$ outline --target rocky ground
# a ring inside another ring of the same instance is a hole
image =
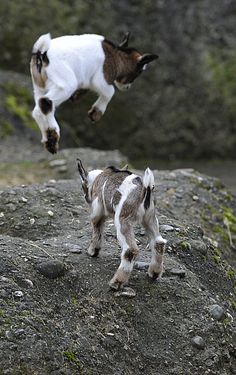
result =
[[[91,168],[112,164],[121,165],[126,159],[116,151],[107,153],[88,149],[63,150],[55,159],[48,161],[47,168],[55,179],[43,184],[0,188],[0,374],[44,375],[49,374],[120,375],[125,374],[172,375],[234,374],[236,370],[236,350],[235,313],[236,306],[235,271],[235,212],[236,200],[218,180],[201,175],[192,170],[155,171],[157,207],[162,234],[168,241],[163,279],[159,282],[151,282],[146,275],[146,267],[150,256],[143,230],[137,226],[136,235],[140,250],[140,256],[128,285],[136,292],[118,295],[109,290],[108,283],[119,263],[120,250],[118,246],[112,221],[107,222],[104,249],[96,260],[86,255],[91,233],[88,208],[83,198],[76,170],[75,157],[79,157]]]

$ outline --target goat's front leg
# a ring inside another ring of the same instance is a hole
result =
[[[127,283],[133,268],[134,262],[138,254],[138,248],[135,239],[132,225],[129,223],[127,218],[125,219],[119,218],[115,216],[115,223],[117,231],[117,237],[120,244],[122,248],[121,258],[121,262],[116,272],[111,280],[109,284],[111,288],[119,290],[123,285],[123,284]]]
[[[166,243],[167,241],[160,235],[159,228],[159,223],[157,218],[155,215],[154,208],[152,208],[146,212],[143,219],[143,224],[149,237],[149,244],[152,254],[151,261],[148,270],[148,274],[151,278],[156,279],[157,277],[161,277],[164,270],[164,255]]]
[[[93,257],[97,257],[102,246],[103,238],[103,232],[105,220],[104,212],[103,211],[103,207],[98,198],[96,198],[92,203],[91,221],[92,227],[92,239],[90,245],[88,249],[88,254]]]
[[[99,97],[92,107],[88,112],[88,115],[92,122],[97,122],[100,120],[106,109],[108,104],[113,96],[115,91],[114,87],[104,82],[102,83],[100,87],[99,85],[100,82],[96,82],[95,90],[99,95]]]

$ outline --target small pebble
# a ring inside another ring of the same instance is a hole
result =
[[[28,201],[25,197],[21,197],[21,201],[25,203]]]
[[[50,217],[53,217],[54,215],[54,213],[50,210],[47,212]]]
[[[202,337],[200,336],[197,336],[193,337],[191,341],[193,346],[199,349],[204,349],[205,345],[205,343]]]
[[[14,292],[13,293],[14,297],[20,298],[23,297],[23,292],[21,291],[16,291]]]
[[[209,310],[212,317],[218,321],[220,321],[224,319],[225,317],[225,313],[224,309],[220,306],[216,304],[215,304],[211,306],[210,305],[210,310]]]
[[[147,270],[149,265],[149,263],[141,261],[136,261],[138,262],[135,262],[134,268],[140,270]]]
[[[2,212],[0,212],[0,217],[4,217],[4,213]]]
[[[35,222],[35,219],[33,218],[30,219],[30,223],[32,226]]]
[[[181,278],[184,278],[186,275],[186,271],[182,269],[174,268],[173,267],[170,271],[171,274],[177,276]]]
[[[24,279],[25,284],[30,287],[33,287],[33,282],[29,279]]]
[[[169,225],[160,225],[160,230],[163,231],[174,231],[175,228],[173,226]]]
[[[130,287],[126,287],[114,293],[114,296],[117,297],[126,296],[124,297],[132,298],[136,296],[136,292],[131,288]]]
[[[196,195],[192,196],[192,198],[194,201],[198,201],[199,199],[200,198]]]

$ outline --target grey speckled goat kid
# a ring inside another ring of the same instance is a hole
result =
[[[88,202],[91,208],[91,222],[93,230],[92,239],[88,250],[88,254],[93,257],[98,256],[103,240],[103,231],[105,220],[110,216],[114,217],[114,221],[117,233],[118,240],[122,249],[121,258],[121,262],[109,284],[113,289],[118,289],[128,282],[129,277],[133,268],[134,262],[138,254],[138,247],[135,240],[133,226],[137,222],[141,223],[145,228],[149,238],[149,243],[152,253],[151,261],[148,270],[148,275],[152,278],[162,277],[163,269],[163,262],[166,240],[162,238],[159,232],[159,224],[155,212],[153,192],[154,186],[154,177],[152,172],[148,167],[145,171],[143,178],[125,169],[118,169],[114,167],[108,167],[103,170],[93,170],[87,173],[79,159],[78,162],[78,168],[86,201]]]

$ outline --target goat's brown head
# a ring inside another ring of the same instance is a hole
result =
[[[131,86],[134,81],[146,68],[149,63],[158,58],[158,55],[149,53],[141,54],[136,48],[128,47],[130,33],[126,33],[124,38],[118,47],[118,50],[122,52],[124,63],[124,67],[114,82],[117,88],[122,91],[128,90]]]

